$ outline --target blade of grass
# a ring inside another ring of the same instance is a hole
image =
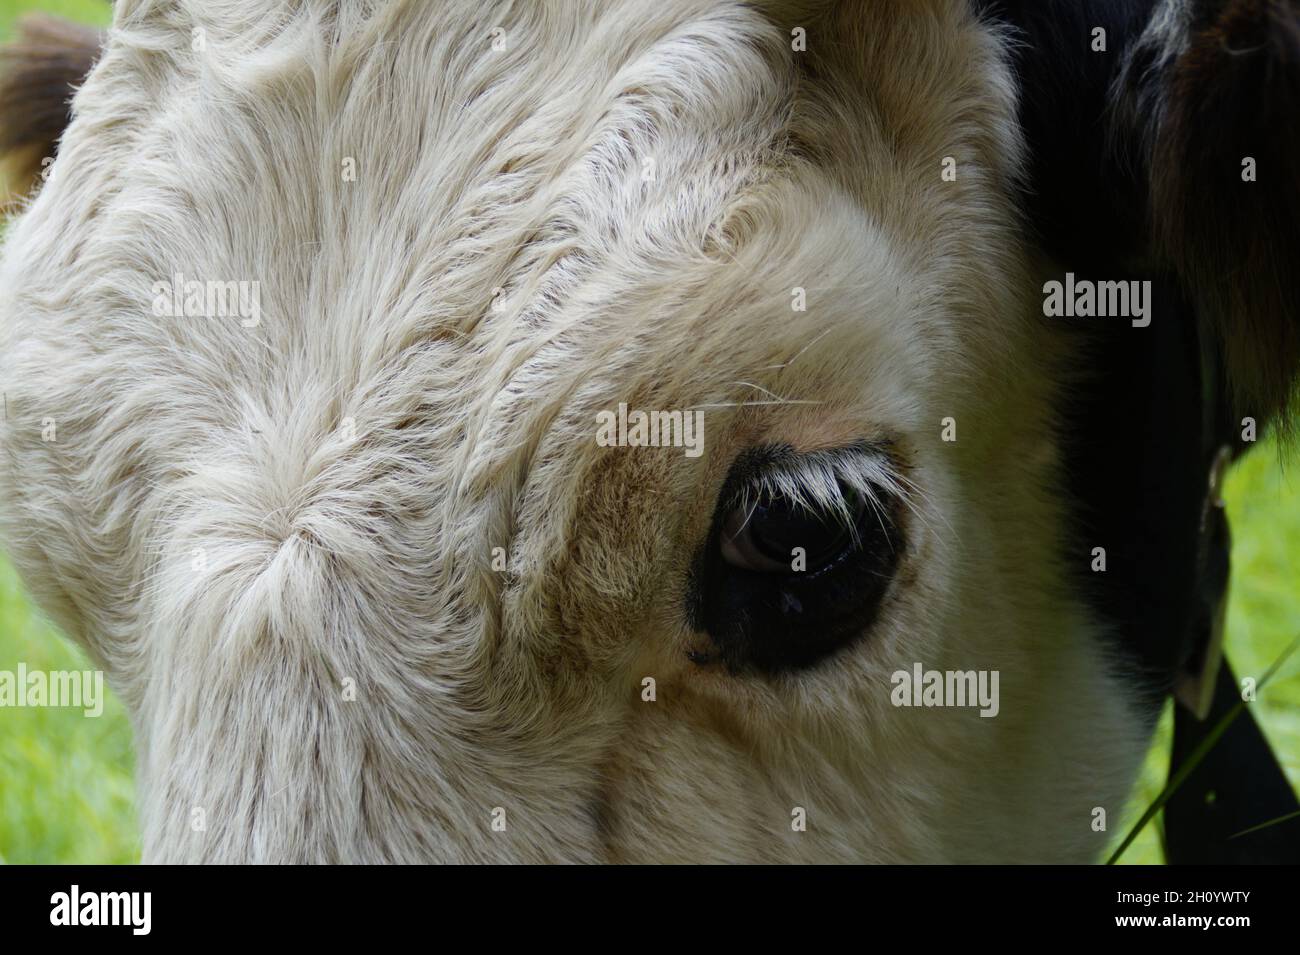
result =
[[[1287,821],[1294,818],[1300,817],[1300,809],[1252,827],[1251,827],[1229,836],[1229,839],[1233,839],[1262,830]]]
[[[1237,702],[1219,721],[1174,775],[1107,860],[1106,865],[1116,864],[1127,849],[1151,820],[1161,809],[1217,743],[1227,729],[1248,704],[1243,700]],[[1296,638],[1262,675],[1256,686],[1257,691],[1261,691],[1271,678],[1300,645],[1300,637]]]

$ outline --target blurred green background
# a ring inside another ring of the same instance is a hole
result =
[[[0,863],[126,863],[139,861],[139,834],[134,814],[133,763],[130,726],[121,705],[111,697],[100,719],[83,718],[80,710],[47,708],[0,709]],[[1233,579],[1227,627],[1229,652],[1238,676],[1260,675],[1300,631],[1300,589],[1297,585],[1300,551],[1300,486],[1292,476],[1300,454],[1289,451],[1285,456],[1268,440],[1231,473],[1226,494],[1233,533]],[[83,655],[56,633],[27,601],[12,567],[0,557],[0,670],[14,671],[21,661],[30,669],[59,670],[90,668]],[[1253,711],[1273,743],[1294,785],[1300,784],[1300,659],[1293,659],[1261,695]],[[1172,720],[1167,710],[1125,820],[1110,819],[1110,832],[1116,842],[1165,783]],[[0,0],[0,41],[9,37],[18,16],[40,9],[91,23],[107,23],[109,4],[95,0]],[[1157,863],[1163,861],[1157,831],[1152,825],[1126,853],[1124,863]]]

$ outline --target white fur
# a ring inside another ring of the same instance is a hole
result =
[[[955,2],[766,4],[665,0],[603,2],[120,0],[107,51],[83,88],[52,178],[8,235],[0,280],[1,369],[8,402],[0,476],[7,546],[37,598],[108,670],[136,725],[146,861],[686,860],[1085,861],[1102,851],[1091,808],[1117,814],[1141,753],[1142,735],[1082,608],[1064,589],[1061,512],[1050,418],[1059,348],[1034,321],[1034,282],[1011,202],[1019,145],[1000,41]],[[855,646],[809,671],[768,680],[692,665],[683,591],[732,459],[747,447],[778,441],[812,451],[891,438],[911,489],[907,550],[876,625]],[[1001,671],[1001,713],[893,708],[888,674],[913,664]],[[623,401],[636,408],[706,408],[705,454],[596,446],[595,413]],[[177,272],[204,279],[261,282],[262,323],[153,316],[151,286]],[[790,51],[792,25],[807,27],[809,53]],[[943,156],[957,158],[957,182],[940,179]],[[939,441],[946,416],[957,418],[958,441]],[[491,570],[492,548],[507,548],[508,571]],[[641,701],[644,676],[657,678],[657,702]],[[807,289],[808,311],[791,311],[793,287]],[[791,831],[793,808],[807,809],[808,831]]]

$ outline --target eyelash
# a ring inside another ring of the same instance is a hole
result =
[[[844,448],[799,453],[786,444],[751,452],[758,460],[748,465],[743,454],[736,464],[749,472],[739,481],[728,480],[731,489],[724,489],[725,508],[745,507],[749,511],[765,494],[784,497],[809,510],[836,514],[850,531],[856,531],[852,509],[842,493],[845,484],[862,497],[868,507],[877,511],[881,506],[880,491],[900,499],[905,498],[905,489],[896,474],[896,468],[889,455],[890,444],[863,442]],[[814,472],[821,481],[813,481]]]

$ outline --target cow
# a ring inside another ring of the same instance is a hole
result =
[[[145,862],[1092,862],[1111,845],[1163,700],[1175,695],[1183,739],[1203,737],[1237,690],[1219,649],[1227,532],[1216,493],[1223,466],[1244,450],[1241,421],[1284,430],[1299,363],[1296,251],[1300,7],[1292,0],[559,0],[329,0],[119,0],[103,36],[40,21],[9,55],[0,142],[34,185],[8,228],[0,264],[0,378],[6,398],[0,461],[0,537],[34,598],[107,674],[134,724]],[[1226,752],[1255,754],[1249,782],[1206,763],[1224,810],[1295,805],[1247,713]],[[1237,818],[1211,824],[1188,855],[1265,857],[1280,841],[1210,839]]]

